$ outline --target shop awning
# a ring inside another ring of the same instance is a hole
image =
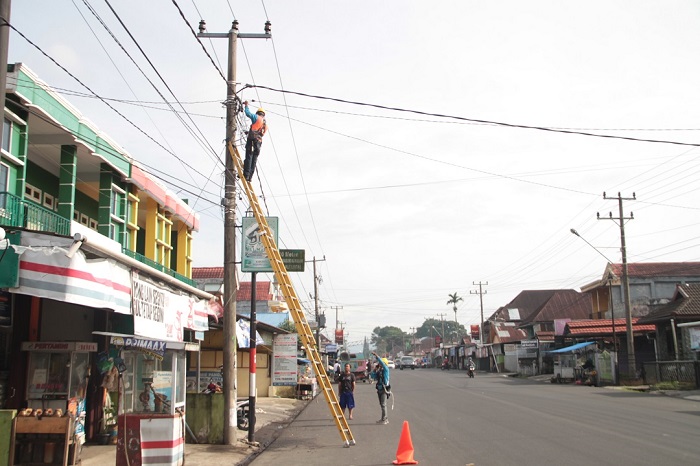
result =
[[[590,345],[596,343],[594,342],[585,342],[581,343],[578,343],[571,346],[566,347],[551,351],[548,352],[550,353],[561,353],[570,352]]]

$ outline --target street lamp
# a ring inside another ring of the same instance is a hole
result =
[[[612,295],[612,270],[610,270],[607,277],[609,290],[609,299],[612,323],[613,343],[615,351],[617,352],[617,342],[615,325],[614,306]],[[581,239],[603,257],[605,258],[609,266],[612,266],[612,261],[594,246],[579,234],[575,229],[571,228],[570,232]],[[631,323],[631,317],[628,313],[626,317],[627,321],[627,330],[628,348],[629,346],[629,341],[633,341],[633,335]],[[628,294],[625,298],[629,299]],[[620,295],[624,297],[626,295],[622,294]]]

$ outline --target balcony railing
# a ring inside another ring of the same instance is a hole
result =
[[[0,225],[4,226],[22,228],[35,231],[51,232],[60,235],[69,236],[71,229],[71,221],[33,202],[26,201],[8,192],[0,192]]]
[[[64,236],[71,236],[71,222],[52,211],[30,201],[26,201],[8,192],[0,192],[0,226],[21,228],[34,231],[49,232]],[[164,266],[136,252],[123,248],[122,252],[126,255],[191,286],[196,287],[197,285],[195,281]]]
[[[176,272],[171,269],[160,264],[155,261],[150,259],[143,255],[125,248],[122,249],[122,253],[149,266],[183,282],[193,287],[197,288],[197,283],[193,280],[183,275]]]

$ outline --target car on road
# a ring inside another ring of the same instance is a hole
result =
[[[413,357],[408,356],[404,356],[399,359],[399,369],[403,370],[405,368],[409,368],[413,370],[415,369],[415,361]]]
[[[395,362],[392,360],[387,360],[386,363],[388,367],[388,368],[393,369],[395,368]]]

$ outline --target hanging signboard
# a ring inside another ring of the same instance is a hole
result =
[[[262,231],[254,217],[242,217],[242,245],[241,272],[274,272],[269,262],[263,243],[261,239]],[[278,244],[278,217],[265,217],[271,231],[275,244]]]
[[[280,249],[280,255],[286,268],[287,272],[304,272],[305,256],[305,250],[301,249],[297,250],[287,249]]]

